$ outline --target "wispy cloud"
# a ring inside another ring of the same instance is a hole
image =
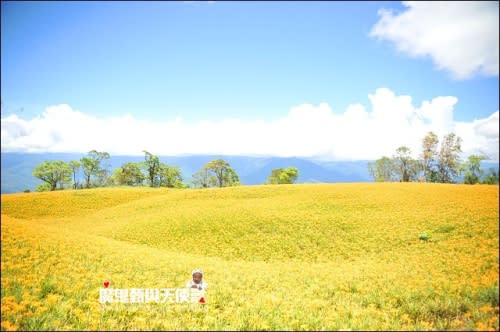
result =
[[[408,8],[401,13],[396,14],[390,11],[383,9],[379,11],[380,20],[371,29],[370,36],[393,42],[398,50],[412,56],[430,56],[438,69],[448,70],[456,79],[466,79],[476,75],[499,76],[499,3],[495,1],[420,2],[407,1],[402,3]]]
[[[292,156],[313,157],[334,160],[358,160],[375,159],[385,155],[392,155],[396,148],[402,145],[410,146],[416,157],[420,151],[422,138],[431,129],[441,137],[450,132],[454,132],[463,138],[464,155],[481,152],[487,153],[493,160],[498,160],[499,149],[498,110],[486,118],[467,122],[457,122],[453,120],[453,110],[458,98],[451,96],[439,96],[424,102],[418,107],[413,105],[411,96],[399,96],[389,89],[381,88],[368,95],[371,103],[369,111],[362,104],[352,104],[342,112],[334,112],[328,104],[322,103],[318,105],[304,104],[292,107],[286,116],[270,121],[244,121],[237,119],[228,119],[220,121],[202,121],[189,125],[179,118],[157,122],[139,119],[129,114],[117,117],[99,118],[73,109],[65,104],[48,107],[41,116],[27,120],[11,115],[1,119],[1,151],[48,152],[86,152],[95,149],[118,155],[139,155],[145,150],[161,155],[204,154]]]

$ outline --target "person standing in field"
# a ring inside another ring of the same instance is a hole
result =
[[[194,269],[192,272],[192,280],[188,281],[186,288],[195,288],[201,290],[205,290],[208,286],[208,284],[202,280],[203,278],[203,271],[200,269]]]

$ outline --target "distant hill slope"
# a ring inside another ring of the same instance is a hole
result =
[[[297,158],[260,157],[202,155],[194,156],[159,156],[162,162],[180,167],[185,181],[190,182],[192,174],[199,170],[204,164],[213,159],[220,158],[227,160],[240,176],[241,183],[247,185],[261,184],[265,182],[273,168],[293,166],[299,169],[298,183],[315,182],[360,182],[371,181],[367,168],[368,161],[359,161],[321,162],[312,160]],[[1,193],[21,192],[26,189],[34,190],[41,181],[31,175],[36,165],[46,160],[78,160],[85,154],[55,153],[34,154],[28,153],[1,153]],[[127,162],[137,162],[145,160],[142,156],[112,156],[108,162],[112,170]]]

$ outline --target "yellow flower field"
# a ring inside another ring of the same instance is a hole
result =
[[[499,330],[499,186],[410,183],[366,183],[361,184],[322,184],[250,186],[196,190],[133,188],[107,188],[39,193],[1,195],[1,330],[222,330],[382,330]],[[182,288],[190,278],[191,269],[201,267],[209,284],[205,305],[180,303],[99,303],[99,292],[106,279],[113,288]]]

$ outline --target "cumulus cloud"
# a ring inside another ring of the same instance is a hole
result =
[[[398,50],[414,57],[423,56],[430,56],[438,69],[448,70],[456,79],[466,79],[478,74],[498,77],[499,73],[499,4],[495,1],[422,2],[407,1],[402,3],[408,8],[400,14],[384,9],[379,10],[380,19],[372,28],[369,36],[393,42]]]
[[[460,134],[459,136],[463,139],[462,148],[465,151],[469,151],[476,154],[484,154],[490,158],[499,161],[499,111],[497,111],[484,119],[475,120],[471,123],[458,122],[455,124],[456,130]]]
[[[423,101],[419,107],[414,106],[411,96],[399,96],[387,88],[380,88],[368,96],[371,104],[369,109],[359,103],[350,105],[342,112],[334,112],[326,102],[318,105],[304,104],[292,107],[286,116],[270,121],[243,121],[236,119],[227,119],[220,121],[202,121],[189,125],[180,118],[158,122],[138,119],[129,114],[117,117],[99,118],[78,111],[65,104],[48,107],[41,116],[28,120],[21,119],[16,114],[1,119],[2,151],[45,152],[78,152],[85,153],[91,150],[106,151],[113,155],[142,155],[144,150],[160,155],[204,154],[311,157],[332,160],[358,160],[377,159],[384,155],[391,156],[397,147],[404,145],[410,147],[416,158],[421,149],[421,142],[426,133],[432,130],[441,138],[447,133],[454,132],[462,138],[464,157],[472,153],[485,152],[494,160],[498,160],[499,115],[498,110],[489,117],[468,122],[457,122],[453,120],[453,109],[458,99],[452,96],[438,96],[429,101]]]

